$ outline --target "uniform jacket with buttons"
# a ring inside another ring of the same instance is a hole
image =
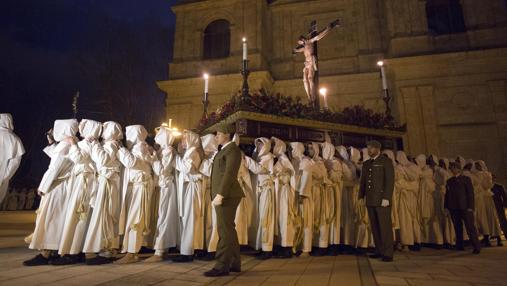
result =
[[[211,175],[211,193],[213,198],[218,194],[222,195],[225,199],[232,198],[239,198],[244,197],[243,191],[238,181],[238,173],[241,162],[241,152],[238,146],[233,142],[220,150],[214,158],[213,161]]]
[[[376,159],[369,159],[363,163],[360,181],[359,199],[365,198],[366,206],[372,206],[370,207],[380,206],[383,199],[389,200],[390,205],[392,205],[392,198],[394,186],[394,170],[392,162],[393,161],[381,153]]]

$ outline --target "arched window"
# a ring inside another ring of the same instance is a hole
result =
[[[208,25],[204,31],[203,58],[206,59],[214,59],[228,57],[230,52],[230,25],[228,21],[224,20],[217,20],[212,22]]]
[[[426,11],[428,30],[431,35],[440,35],[458,33],[466,32],[466,29],[464,21],[463,10],[459,0],[428,0],[426,4]]]

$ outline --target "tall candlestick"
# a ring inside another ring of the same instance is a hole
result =
[[[243,43],[243,59],[244,61],[247,60],[247,42],[245,37],[242,39]]]
[[[386,78],[384,62],[382,61],[378,61],[377,64],[380,68],[381,72],[382,86],[383,90],[387,90],[388,89],[387,82],[387,78]]]

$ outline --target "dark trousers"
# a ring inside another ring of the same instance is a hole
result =
[[[497,214],[499,222],[500,225],[505,238],[507,239],[507,220],[503,206],[502,208],[496,207]]]
[[[477,230],[475,226],[475,223],[473,211],[461,210],[450,210],[451,218],[454,226],[456,238],[456,246],[458,249],[464,247],[463,240],[463,223],[464,223],[466,230],[474,249],[480,250],[480,244],[478,238]]]
[[[393,257],[393,253],[394,249],[393,244],[393,236],[391,214],[391,207],[379,207],[367,207],[369,217],[374,241],[376,249],[376,253],[388,257]]]
[[[215,206],[215,210],[217,219],[217,227],[219,238],[215,257],[216,259],[215,269],[227,272],[229,272],[231,266],[235,268],[241,268],[240,247],[234,223],[237,208],[240,202],[241,198],[231,198],[229,199],[223,199],[222,205]]]

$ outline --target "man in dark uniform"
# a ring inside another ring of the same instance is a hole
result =
[[[381,146],[380,142],[374,140],[367,143],[369,159],[363,163],[360,182],[359,199],[365,199],[376,249],[376,254],[369,256],[372,258],[382,258],[382,261],[389,262],[393,260],[393,237],[391,215],[391,204],[394,186],[394,169],[391,159],[381,154]]]
[[[496,183],[496,176],[493,174],[492,176],[494,185],[491,190],[493,194],[493,199],[497,213],[500,225],[504,235],[507,240],[507,220],[504,209],[507,207],[507,194],[503,186],[503,185]],[[500,234],[497,239],[498,242],[497,245],[502,247],[501,238]]]
[[[212,277],[224,276],[229,275],[229,272],[241,272],[240,248],[234,222],[236,211],[241,199],[244,195],[241,187],[237,179],[238,175],[238,171],[241,163],[241,153],[239,147],[231,140],[234,132],[234,126],[230,125],[222,125],[217,128],[216,141],[221,148],[214,158],[212,167],[211,178],[211,193],[216,214],[219,239],[215,257],[216,263],[213,269],[204,273],[205,276]]]
[[[455,162],[450,162],[450,171],[452,172],[453,176],[446,181],[446,190],[444,204],[444,208],[449,211],[454,226],[456,237],[456,250],[464,250],[463,237],[463,222],[465,225],[466,230],[474,249],[473,254],[480,254],[480,245],[474,221],[474,192],[472,182],[470,178],[461,174],[461,169],[459,164]]]

